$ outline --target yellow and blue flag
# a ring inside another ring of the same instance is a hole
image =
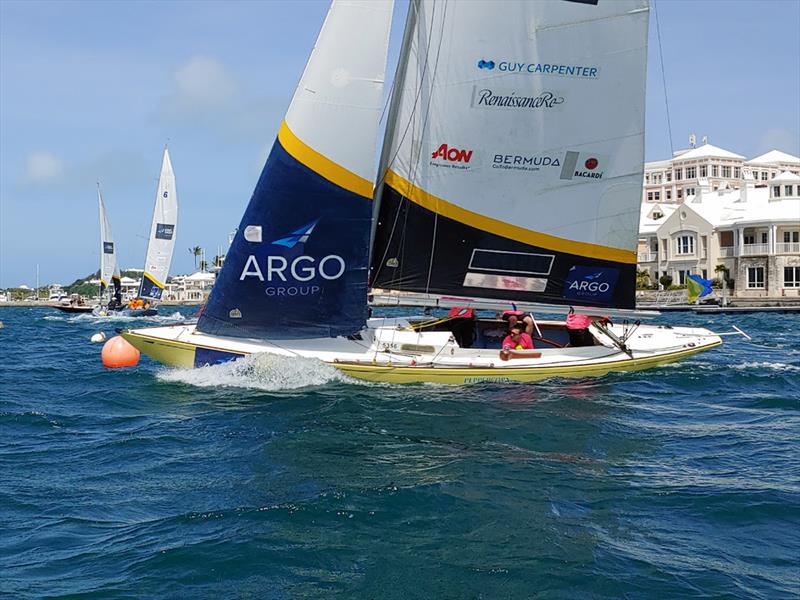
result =
[[[696,275],[690,274],[687,277],[687,298],[689,303],[695,302],[696,300],[712,293],[712,282]]]

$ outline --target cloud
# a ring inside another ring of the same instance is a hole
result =
[[[195,114],[224,109],[229,109],[235,102],[238,92],[238,86],[232,75],[228,73],[223,64],[216,59],[205,57],[194,57],[173,73],[173,89],[166,101],[168,111],[178,114]]]
[[[32,153],[27,157],[25,175],[26,180],[32,183],[48,183],[60,177],[63,172],[63,162],[59,157],[52,153],[47,151],[37,151]]]

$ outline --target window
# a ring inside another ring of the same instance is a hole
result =
[[[665,195],[666,200],[671,200],[671,190],[666,190]]]
[[[783,231],[783,237],[784,243],[796,243],[800,242],[800,231]]]
[[[648,192],[647,194],[647,198],[648,202],[652,202],[653,200],[653,194],[652,192]]]
[[[677,192],[677,199],[682,199],[682,194],[683,190],[682,189],[678,189]]]
[[[691,270],[679,270],[677,271],[678,275],[678,285],[684,285],[686,284],[686,280],[688,275],[691,274]]]
[[[696,177],[696,167],[687,167],[686,170],[686,179],[695,179]]]
[[[762,232],[761,235],[761,244],[767,244],[768,242],[768,233],[766,232]]]
[[[768,180],[769,172],[767,171],[762,171],[761,174],[761,181],[766,181]]]
[[[658,220],[662,218],[663,216],[663,214],[662,213],[658,211],[654,211],[652,215],[653,220]]]
[[[695,193],[695,188],[687,188],[686,187],[685,194],[687,198],[691,195],[694,195]]]
[[[660,193],[661,192],[657,191],[655,192],[654,193],[654,200],[656,201],[660,201]]]
[[[702,165],[699,167],[700,177],[703,178],[707,177],[707,167],[706,165]]]
[[[740,179],[741,177],[741,171],[740,167],[734,167],[734,178],[736,179]]]
[[[752,172],[753,179],[757,181],[759,179],[759,175],[758,171],[754,170]]]
[[[784,193],[786,197],[791,197],[793,194],[793,186],[791,185],[785,185],[784,188]]]
[[[672,181],[672,173],[669,171],[667,171],[665,175],[667,183]]]
[[[649,174],[645,174],[645,182],[649,184],[650,182],[650,176]]]
[[[764,289],[764,267],[747,267],[747,288],[752,289]]]
[[[679,169],[675,169],[675,179],[676,181],[680,181],[682,178],[682,169],[678,168]]]
[[[773,197],[780,197],[781,194],[779,193],[781,192],[780,187],[779,185],[775,185],[774,187],[773,185]]]
[[[755,244],[755,235],[751,233],[745,233],[743,237],[744,241],[744,244],[747,245]]]
[[[684,235],[686,236],[681,236],[676,239],[676,254],[681,255],[694,254],[694,236],[688,235]]]
[[[712,168],[712,177],[718,177],[718,173],[719,173],[717,165],[712,165],[711,170]]]
[[[800,267],[784,267],[784,288],[800,288]]]
[[[729,166],[722,166],[722,178],[731,178],[731,167]]]
[[[708,277],[707,273],[707,269],[703,269],[702,272],[702,277],[703,279],[707,279]]]

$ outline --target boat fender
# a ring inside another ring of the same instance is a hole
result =
[[[104,332],[99,332],[94,334],[93,334],[89,340],[93,343],[97,343],[102,342],[106,340],[106,336]]]
[[[136,366],[140,358],[140,352],[133,346],[120,336],[115,336],[107,341],[104,345],[101,354],[103,366],[107,368],[118,368]]]

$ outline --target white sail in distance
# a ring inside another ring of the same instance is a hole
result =
[[[120,273],[117,258],[116,248],[113,238],[110,224],[107,215],[99,183],[97,187],[99,209],[100,231],[100,238],[101,242],[100,247],[101,262],[100,267],[101,295],[104,290],[110,290],[112,283],[120,286]]]
[[[178,207],[177,201],[175,177],[167,147],[165,146],[157,190],[146,258],[139,296],[143,298],[160,299],[165,286],[174,250]]]

